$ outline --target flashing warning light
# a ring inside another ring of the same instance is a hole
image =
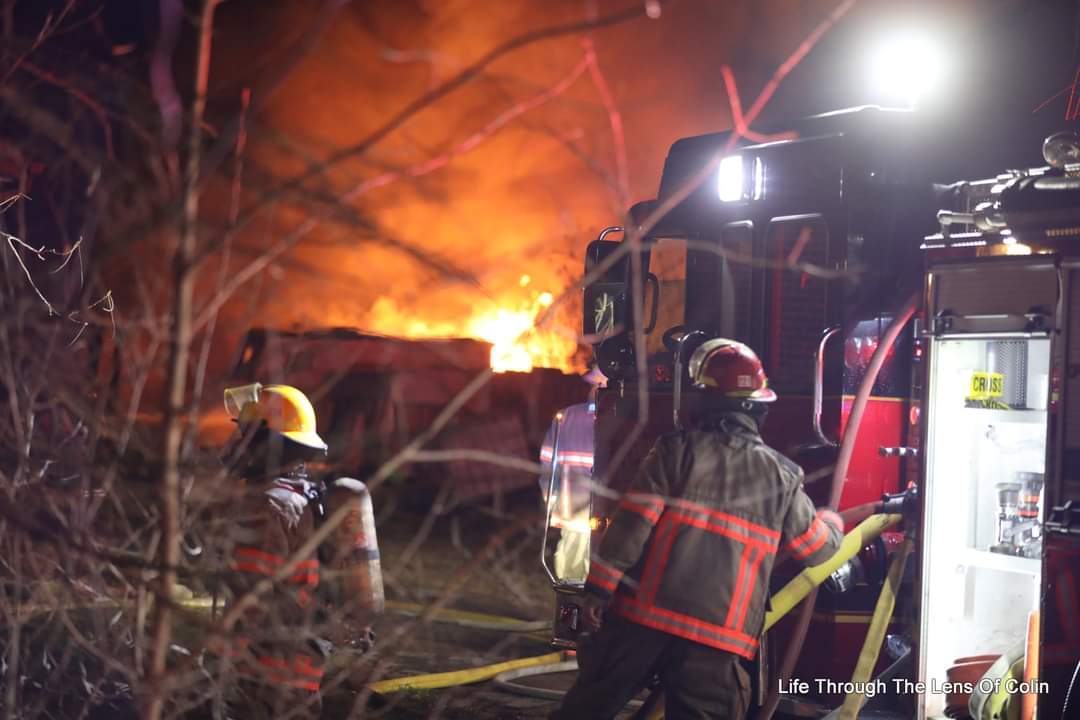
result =
[[[717,189],[719,199],[724,202],[732,202],[741,200],[744,196],[744,179],[743,158],[739,154],[723,158],[719,165],[717,177]]]

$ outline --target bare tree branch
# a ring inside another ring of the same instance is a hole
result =
[[[179,244],[174,262],[173,321],[169,367],[168,392],[163,443],[163,468],[160,491],[161,525],[161,563],[166,569],[160,575],[159,596],[170,597],[176,580],[175,572],[169,569],[180,563],[180,477],[184,436],[184,414],[192,328],[193,298],[196,276],[193,261],[196,252],[199,203],[198,181],[202,151],[202,123],[208,82],[214,13],[219,0],[203,0],[200,22],[194,96],[191,112],[184,179],[183,212]],[[172,642],[172,609],[166,603],[157,603],[154,624],[150,673],[150,695],[143,713],[144,720],[160,720],[166,699],[164,681],[168,651]],[[161,0],[162,20],[169,14],[179,15],[182,9],[175,0]],[[170,108],[167,99],[162,111],[168,116]]]

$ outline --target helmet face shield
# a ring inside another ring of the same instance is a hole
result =
[[[286,385],[262,385],[258,383],[227,389],[224,398],[225,407],[230,416],[242,426],[265,424],[268,429],[310,449],[327,452],[327,445],[317,433],[315,411],[309,399],[297,388]]]
[[[240,421],[244,407],[250,403],[257,403],[262,385],[258,382],[247,385],[224,389],[224,405],[227,413],[234,420]]]

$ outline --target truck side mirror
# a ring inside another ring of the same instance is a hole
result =
[[[583,334],[590,344],[597,345],[606,338],[622,333],[627,329],[629,280],[629,256],[622,256],[604,269],[584,287],[583,318]],[[601,234],[601,238],[589,244],[586,253],[585,271],[587,278],[591,275],[620,248],[621,243],[602,239],[605,235],[618,229],[610,227]]]

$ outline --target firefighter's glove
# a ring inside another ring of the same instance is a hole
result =
[[[309,644],[318,656],[324,659],[329,658],[333,650],[333,643],[328,639],[316,637],[313,637],[308,639]]]
[[[373,649],[375,645],[376,635],[372,628],[369,626],[362,629],[358,636],[352,643],[354,647],[365,653]]]
[[[590,632],[595,632],[601,629],[603,613],[606,606],[606,601],[588,593],[585,597],[582,603],[582,622],[584,630]]]

